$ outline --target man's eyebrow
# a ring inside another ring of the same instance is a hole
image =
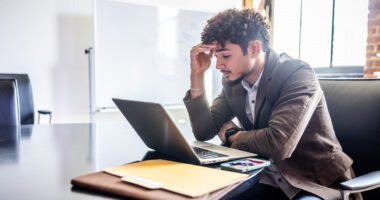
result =
[[[227,51],[230,50],[226,48],[222,48],[220,49],[216,49],[215,52]]]

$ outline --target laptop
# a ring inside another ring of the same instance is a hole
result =
[[[124,116],[129,122],[146,145],[150,148],[159,152],[190,163],[199,164],[203,165],[228,161],[246,157],[252,157],[257,155],[255,154],[201,141],[195,141],[191,143],[186,140],[164,109],[163,106],[157,103],[145,102],[112,98],[113,101]]]

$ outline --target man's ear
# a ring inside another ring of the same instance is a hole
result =
[[[259,53],[260,55],[261,49],[261,42],[258,40],[253,40],[249,42],[247,48],[247,52],[250,58],[254,58],[258,57]]]

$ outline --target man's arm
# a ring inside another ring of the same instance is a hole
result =
[[[204,76],[205,72],[209,68],[211,63],[211,59],[213,55],[213,50],[216,46],[213,44],[204,44],[200,43],[192,48],[190,52],[190,65],[191,69],[190,80],[191,83],[190,94],[189,94],[192,99],[199,97],[203,95],[204,95]]]
[[[234,137],[231,137],[232,142],[232,147],[257,153],[278,160],[286,159],[291,156],[308,124],[321,98],[322,93],[317,80],[311,68],[307,67],[302,67],[294,72],[283,84],[278,100],[274,104],[269,122],[268,127],[261,129],[243,132],[241,132]]]
[[[202,43],[193,47],[190,52],[191,66],[191,76],[190,74],[191,87],[184,98],[184,102],[188,111],[193,131],[197,140],[208,140],[214,137],[224,122],[228,121],[227,119],[232,113],[228,105],[224,91],[215,99],[211,107],[209,106],[204,89],[204,75],[206,70],[210,68],[211,60],[215,48],[215,44],[202,44]]]
[[[189,91],[184,99],[184,102],[188,111],[193,132],[197,140],[203,140],[201,141],[212,139],[218,132],[225,122],[230,121],[233,117],[233,113],[230,108],[227,101],[224,91],[222,91],[220,95],[214,99],[211,108],[209,105],[205,95],[204,94],[200,96],[193,99],[190,96]]]

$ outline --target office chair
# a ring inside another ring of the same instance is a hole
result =
[[[354,161],[352,166],[357,177],[340,184],[341,188],[342,199],[347,199],[350,194],[361,192],[364,199],[378,199],[380,196],[380,164],[379,160],[380,150],[380,79],[319,79],[321,86],[325,94],[326,100],[336,135],[342,146],[344,152],[348,154]]]
[[[20,121],[21,125],[28,124],[34,124],[34,115],[35,117],[34,109],[34,105],[33,98],[32,89],[30,81],[28,74],[0,74],[0,79],[15,79],[17,82],[17,86],[19,98],[20,114]],[[52,113],[51,111],[47,110],[38,110],[38,119],[39,119],[41,114],[49,115],[49,123],[51,123]]]
[[[1,79],[0,82],[0,126],[15,126],[20,125],[19,111],[18,106],[18,98],[17,87],[17,83],[15,79]]]

